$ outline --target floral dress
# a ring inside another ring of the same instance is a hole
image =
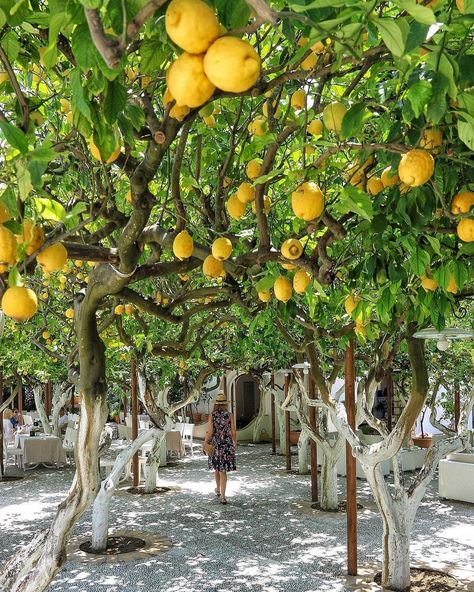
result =
[[[212,425],[213,431],[211,441],[215,446],[214,454],[208,458],[208,468],[222,472],[227,471],[236,471],[235,453],[235,449],[232,438],[231,431],[231,424],[230,413],[223,409],[216,409],[212,414]]]

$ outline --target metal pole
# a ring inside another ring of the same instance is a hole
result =
[[[310,456],[311,478],[311,502],[318,502],[318,477],[317,454],[317,446],[315,441],[311,437],[310,442]],[[309,406],[309,421],[312,428],[316,429],[317,426],[316,421],[316,408],[313,406]],[[311,374],[309,376],[309,399],[316,399],[315,387]]]
[[[393,381],[392,372],[389,370],[386,377],[387,399],[387,427],[390,432],[392,431],[393,423],[392,409],[393,405]]]
[[[285,414],[286,450],[286,470],[290,472],[292,468],[291,457],[291,449],[290,430],[291,426],[290,421],[290,411],[285,410]],[[285,384],[284,388],[285,400],[286,400],[288,393],[289,389],[289,385],[290,375],[285,373]]]
[[[347,557],[348,575],[357,575],[357,513],[356,484],[356,460],[353,456],[351,446],[346,441],[346,476],[347,498]],[[355,432],[355,377],[354,354],[354,344],[351,338],[345,352],[345,403],[348,423]]]
[[[275,409],[274,386],[274,375],[272,372],[271,376],[271,380],[270,384],[271,388],[270,399],[271,416],[272,444],[272,454],[275,455],[276,453],[276,422]]]
[[[138,435],[138,402],[137,387],[136,364],[134,357],[132,355],[131,360],[131,396],[132,418],[132,440],[136,439]],[[133,456],[132,463],[133,486],[138,488],[139,482],[139,461],[138,452]]]

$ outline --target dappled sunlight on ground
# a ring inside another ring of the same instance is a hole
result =
[[[166,494],[154,496],[135,496],[120,490],[111,503],[111,530],[129,530],[149,532],[169,537],[174,545],[168,552],[132,562],[81,564],[68,561],[49,588],[49,592],[238,592],[344,592],[341,578],[346,568],[346,521],[343,513],[301,512],[297,503],[309,500],[309,475],[287,475],[284,471],[285,457],[272,456],[268,445],[238,447],[238,471],[229,475],[228,506],[222,506],[215,495],[213,473],[207,470],[207,459],[199,453],[178,462],[177,466],[161,468],[159,474],[159,485],[176,488]],[[32,470],[24,481],[0,485],[0,557],[4,559],[29,540],[36,530],[49,524],[59,502],[66,495],[73,471],[66,469],[61,471]],[[412,550],[414,559],[432,559],[436,555],[443,561],[461,561],[474,565],[474,506],[439,500],[434,483],[420,509],[415,523]],[[366,481],[358,481],[359,501],[368,508],[359,512],[359,559],[361,563],[381,557],[382,526]],[[90,534],[91,514],[88,510],[74,530],[76,537]],[[340,478],[339,486],[342,500],[345,481]]]

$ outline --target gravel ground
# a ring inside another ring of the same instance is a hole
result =
[[[309,498],[309,476],[287,475],[283,470],[284,458],[270,455],[269,445],[239,446],[237,472],[230,475],[227,506],[220,505],[213,491],[214,485],[203,456],[188,457],[177,466],[160,469],[160,485],[172,485],[180,488],[160,496],[146,497],[122,493],[115,496],[111,509],[111,529],[127,529],[157,533],[169,537],[173,543],[172,549],[161,555],[137,561],[109,564],[67,562],[48,590],[78,592],[235,592],[239,591],[266,592],[341,592],[345,590],[342,580],[345,570],[345,518],[343,514],[303,513],[296,504]],[[0,483],[0,559],[4,560],[29,540],[37,529],[48,525],[58,503],[64,496],[72,477],[71,469],[57,470],[38,469],[27,473],[24,481]],[[439,500],[435,480],[418,512],[412,543],[413,560],[428,561],[436,559],[474,565],[474,505]],[[380,559],[382,527],[366,483],[358,480],[359,501],[367,507],[359,515],[359,563]],[[75,537],[90,533],[91,512],[87,512],[74,530]],[[340,478],[339,486],[342,493],[345,482]]]

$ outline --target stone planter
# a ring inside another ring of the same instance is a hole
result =
[[[431,436],[426,436],[428,437],[414,437],[413,439],[413,443],[414,445],[419,447],[420,448],[427,448],[431,447],[433,442]]]

